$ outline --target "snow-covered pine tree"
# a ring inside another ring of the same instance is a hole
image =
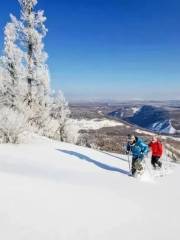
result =
[[[11,22],[7,23],[5,27],[4,34],[5,38],[4,39],[4,55],[1,59],[2,76],[0,92],[0,105],[8,107],[12,109],[20,111],[20,109],[22,110],[23,105],[22,107],[23,100],[26,90],[24,83],[26,83],[24,81],[25,69],[23,63],[23,55],[24,55],[22,51],[17,45],[18,33],[16,30],[16,19],[11,14]]]
[[[70,111],[68,103],[65,99],[64,95],[63,95],[62,91],[58,90],[60,91],[54,93],[52,97],[51,112],[51,117],[56,120],[58,124],[57,125],[56,134],[58,137],[60,141],[65,141],[67,137],[68,132],[67,131],[65,127],[66,125],[66,123],[70,115]]]
[[[29,105],[37,104],[38,105],[46,105],[48,101],[49,89],[49,78],[48,67],[46,61],[48,56],[46,52],[44,51],[44,47],[43,38],[46,36],[47,30],[44,24],[46,18],[44,15],[44,11],[35,11],[35,7],[37,3],[37,0],[18,0],[20,4],[21,8],[21,15],[19,23],[19,30],[21,33],[21,37],[20,42],[26,54],[27,79],[28,89],[27,101]]]
[[[1,58],[0,75],[0,141],[6,143],[10,142],[15,143],[21,141],[22,133],[27,130],[28,127],[27,116],[24,114],[27,113],[26,104],[24,103],[24,99],[25,93],[27,88],[23,79],[25,73],[25,69],[23,63],[23,53],[21,49],[17,46],[18,33],[16,27],[16,22],[17,24],[16,18],[11,15],[11,22],[7,23],[4,32],[4,53]]]
[[[36,11],[35,7],[37,3],[37,0],[17,0],[20,4],[21,8],[21,14],[19,22],[17,25],[17,30],[20,34],[19,45],[25,54],[25,62],[24,62],[26,69],[26,79],[28,91],[24,101],[29,105],[29,111],[31,114],[29,121],[36,131],[43,128],[48,121],[49,111],[49,95],[50,91],[49,82],[49,72],[48,67],[46,63],[48,56],[44,49],[44,45],[43,40],[46,35],[47,30],[44,24],[46,18],[44,15],[44,11]]]

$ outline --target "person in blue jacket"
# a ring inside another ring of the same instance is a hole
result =
[[[143,141],[143,140],[133,134],[128,136],[127,153],[128,155],[130,151],[132,154],[132,161],[131,170],[132,176],[134,176],[137,170],[136,168],[137,164],[143,160],[144,156],[144,155],[148,153],[148,145],[146,145]],[[142,166],[140,165],[141,167],[140,171],[143,170]]]

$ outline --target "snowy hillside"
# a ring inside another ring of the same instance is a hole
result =
[[[124,126],[124,124],[120,122],[103,118],[104,119],[90,119],[92,120],[84,119],[79,119],[81,120],[75,119],[68,119],[66,124],[66,128],[69,133],[67,137],[69,143],[77,143],[80,136],[80,130],[87,130],[85,131],[91,130],[95,130],[108,127],[123,126]]]
[[[114,121],[116,120],[111,120],[107,119],[103,118],[105,119],[93,119],[89,120],[85,119],[77,120],[79,119],[69,119],[67,124],[69,128],[69,126],[73,126],[73,131],[76,132],[74,131],[78,132],[80,130],[94,130],[106,127],[123,126],[124,124],[120,122]]]
[[[130,121],[131,122],[143,127],[151,130],[155,132],[159,132],[167,134],[174,134],[176,133],[176,129],[173,127],[169,112],[165,109],[152,106],[144,106],[138,111],[129,119]]]
[[[179,204],[180,200],[179,181],[180,170],[179,166],[175,166],[172,173],[163,177],[154,179],[147,177],[142,180],[132,178],[128,176],[128,166],[127,157],[97,151],[59,142],[52,142],[49,140],[37,138],[32,144],[26,145],[0,145],[0,197],[1,201],[0,208],[0,235],[2,240],[59,240],[101,240],[137,239],[140,240],[160,240],[179,239],[179,221],[180,211]]]
[[[163,120],[165,121],[161,121],[153,123],[151,127],[149,128],[152,130],[156,132],[166,133],[170,134],[174,134],[176,133],[176,129],[172,126],[172,124],[170,120]]]
[[[155,132],[159,132],[163,134],[173,134],[171,135],[178,133],[178,128],[175,126],[178,126],[177,122],[179,122],[177,117],[174,116],[178,116],[178,113],[174,113],[175,111],[174,109],[169,110],[169,108],[152,106],[150,105],[144,105],[140,107],[134,107],[130,106],[126,107],[122,107],[119,109],[115,111],[108,113],[108,116],[121,119],[126,121],[132,124],[136,125],[145,129],[150,130]]]

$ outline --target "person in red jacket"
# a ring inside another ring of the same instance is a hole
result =
[[[157,165],[158,166],[159,166],[160,169],[162,166],[162,161],[161,163],[160,159],[162,156],[163,152],[163,148],[162,144],[156,136],[153,136],[151,142],[149,144],[150,150],[151,148],[152,154],[151,163],[156,170]]]

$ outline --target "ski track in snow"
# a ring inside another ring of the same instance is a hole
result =
[[[141,178],[137,179],[128,176],[129,172],[127,158],[127,156],[97,151],[69,144],[51,141],[44,138],[37,138],[33,143],[15,146],[11,145],[0,145],[0,185],[1,189],[0,194],[1,203],[0,208],[0,235],[3,240],[83,240],[116,240],[123,239],[154,240],[158,239],[173,240],[179,239],[179,217],[180,213],[179,204],[180,200],[179,183],[179,179],[180,169],[178,165],[166,163],[172,167],[167,176],[152,178],[153,171],[145,173]]]

